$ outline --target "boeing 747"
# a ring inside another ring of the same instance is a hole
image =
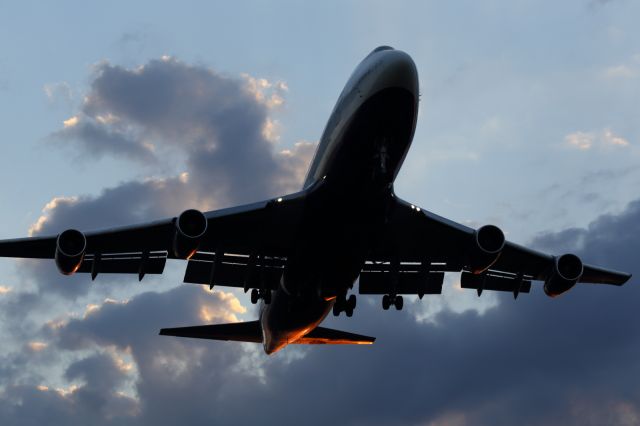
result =
[[[585,264],[574,254],[549,255],[506,241],[502,230],[492,224],[473,229],[443,218],[396,196],[393,185],[414,136],[419,102],[418,75],[414,62],[408,54],[384,45],[373,50],[356,68],[339,97],[322,136],[301,191],[266,201],[204,213],[190,208],[176,217],[138,225],[90,232],[68,229],[57,235],[0,241],[0,256],[9,257],[54,259],[61,274],[88,273],[94,280],[99,274],[128,273],[142,278],[147,274],[162,274],[167,258],[188,260],[183,282],[204,285],[238,287],[250,292],[252,304],[260,302],[259,321],[161,329],[161,335],[261,343],[269,355],[290,344],[371,344],[375,338],[319,326],[329,313],[351,317],[356,307],[355,283],[360,294],[381,296],[382,309],[403,308],[403,295],[441,294],[445,273],[460,273],[461,286],[478,291],[502,291],[514,294],[529,293],[534,281],[541,281],[545,293],[553,298],[581,283],[623,285],[631,275]]]

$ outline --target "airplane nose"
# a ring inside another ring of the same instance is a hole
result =
[[[386,79],[388,79],[388,84],[407,89],[414,93],[417,93],[418,79],[417,68],[412,58],[404,52],[396,50],[385,52],[390,58],[384,74]]]
[[[395,87],[403,88],[409,90],[417,99],[418,93],[418,77],[416,65],[410,56],[403,51],[391,49],[379,50],[380,62],[376,67],[378,72],[371,73],[371,88],[376,92],[383,89]]]

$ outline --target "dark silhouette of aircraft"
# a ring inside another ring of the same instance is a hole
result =
[[[359,294],[381,295],[383,309],[403,307],[403,295],[441,294],[445,272],[461,272],[461,286],[481,293],[486,290],[513,292],[514,297],[531,290],[532,281],[543,281],[545,293],[554,298],[580,283],[623,285],[631,275],[584,264],[576,254],[549,255],[508,242],[499,228],[489,224],[476,230],[451,221],[397,198],[392,186],[413,139],[418,109],[418,77],[414,62],[407,53],[382,45],[371,52],[356,68],[340,96],[326,126],[301,192],[242,206],[203,213],[192,208],[176,217],[144,224],[84,233],[72,228],[54,236],[0,241],[0,257],[53,258],[62,274],[89,273],[94,280],[100,273],[136,273],[140,280],[147,274],[162,274],[167,259],[188,259],[184,283],[237,287],[250,291],[252,304],[261,301],[260,319],[248,322],[161,329],[162,335],[262,343],[268,355],[290,344],[371,344],[374,338],[318,326],[328,314],[352,316],[357,297],[349,292],[359,277]]]

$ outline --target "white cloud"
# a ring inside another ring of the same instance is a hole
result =
[[[607,128],[603,132],[602,139],[605,144],[623,147],[629,146],[630,144],[627,140],[621,137],[614,134],[611,130]]]
[[[579,132],[575,132],[565,136],[565,142],[571,146],[575,147],[581,150],[587,150],[591,148],[593,144],[595,137],[592,133]]]
[[[631,145],[628,140],[616,134],[610,129],[610,128],[606,128],[598,132],[588,132],[576,131],[565,136],[564,140],[566,144],[574,148],[585,151],[597,147],[627,147]]]
[[[47,98],[50,102],[54,102],[59,100],[67,102],[71,102],[73,99],[73,91],[69,83],[65,82],[59,82],[55,83],[48,83],[43,86],[43,90]]]
[[[28,343],[28,348],[33,352],[40,352],[47,348],[48,344],[43,342],[37,341],[33,341]]]
[[[246,82],[246,88],[254,97],[256,101],[263,104],[269,108],[273,108],[281,106],[284,104],[284,92],[288,91],[288,87],[285,81],[278,81],[272,82],[264,78],[257,78],[253,77],[248,74],[242,74],[242,76]]]
[[[626,65],[615,65],[617,66],[612,66],[605,69],[605,76],[612,79],[625,78],[634,78],[637,74],[636,70]]]

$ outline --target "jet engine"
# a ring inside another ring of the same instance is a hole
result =
[[[575,285],[582,275],[583,271],[583,264],[581,260],[578,256],[571,254],[565,254],[556,258],[554,264],[554,268],[548,279],[545,281],[544,288],[545,293],[550,297],[555,297],[568,291]]]
[[[479,274],[483,272],[493,265],[501,254],[505,244],[505,237],[502,231],[497,226],[491,225],[485,225],[474,232],[472,245],[468,253],[468,261],[467,267],[475,274]]]
[[[65,275],[73,275],[80,267],[84,258],[86,247],[86,239],[83,233],[74,229],[68,229],[58,235],[56,242],[55,261],[56,265],[61,273]]]
[[[189,209],[180,214],[175,221],[175,227],[176,229],[173,242],[173,250],[174,254],[177,258],[186,259],[190,258],[197,250],[201,240],[207,229],[207,220],[203,213],[194,209]]]

